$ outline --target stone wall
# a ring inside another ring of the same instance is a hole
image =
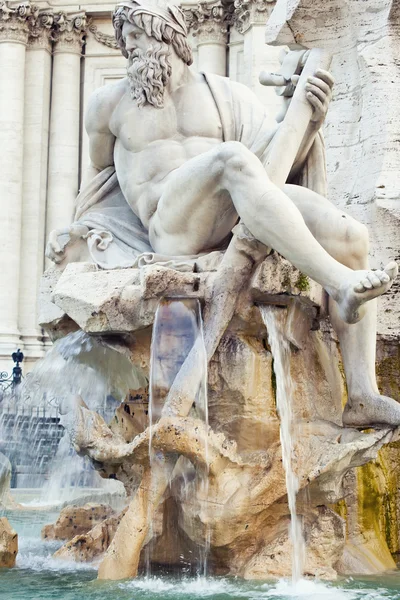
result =
[[[391,260],[400,258],[400,190],[399,183],[400,161],[399,146],[400,114],[397,104],[400,83],[400,47],[398,43],[400,31],[400,5],[390,0],[371,0],[361,3],[354,0],[349,3],[349,40],[339,48],[331,66],[336,80],[334,99],[329,112],[325,128],[327,155],[329,197],[336,205],[367,225],[370,233],[372,267],[377,268]],[[398,336],[400,332],[400,319],[399,282],[389,294],[381,298],[378,330],[381,334]]]

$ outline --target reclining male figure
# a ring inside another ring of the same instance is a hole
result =
[[[400,407],[395,401],[379,394],[375,378],[376,298],[389,289],[397,272],[397,264],[391,263],[383,270],[371,271],[368,267],[368,237],[366,228],[331,204],[327,199],[303,187],[287,184],[281,190],[271,182],[264,167],[278,124],[268,116],[256,96],[245,86],[214,75],[209,77],[189,69],[192,59],[183,14],[176,6],[161,6],[146,0],[126,0],[115,9],[113,20],[117,39],[124,55],[129,58],[128,77],[117,83],[100,88],[94,93],[87,112],[86,127],[89,136],[91,165],[85,183],[107,167],[114,166],[120,187],[128,204],[148,231],[151,245],[155,252],[173,256],[192,255],[221,247],[239,217],[256,239],[276,250],[302,272],[323,286],[330,296],[330,317],[340,341],[349,394],[343,417],[344,424],[351,426],[378,424],[400,425]],[[325,116],[332,93],[333,79],[328,72],[320,70],[309,80],[307,97],[313,109],[313,117],[293,167],[293,174],[301,169]],[[224,141],[222,123],[215,90],[222,85],[229,86],[231,97],[222,100],[232,103],[236,112],[252,115],[237,130],[235,141]],[[57,240],[60,229],[50,235],[47,253],[55,262],[65,261],[65,255]],[[242,128],[253,129],[251,151],[243,141]],[[264,132],[264,147],[259,140],[259,131]],[[212,80],[215,84],[213,93],[210,87]]]

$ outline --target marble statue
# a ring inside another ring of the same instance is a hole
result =
[[[266,166],[274,148],[274,142],[281,126],[246,86],[219,76],[196,72],[190,68],[192,57],[183,13],[178,7],[149,0],[126,0],[117,6],[113,16],[116,38],[123,54],[128,59],[127,76],[122,81],[98,89],[91,98],[86,117],[86,129],[89,135],[91,163],[78,197],[74,223],[66,229],[51,232],[46,255],[63,268],[70,261],[89,260],[106,269],[140,266],[142,260],[166,263],[189,259],[228,247],[232,229],[239,218],[256,239],[275,250],[326,290],[329,295],[330,317],[340,341],[349,394],[343,417],[344,425],[360,427],[372,424],[400,425],[400,408],[395,401],[378,393],[375,375],[376,298],[390,289],[398,268],[392,261],[382,270],[371,271],[368,266],[368,235],[365,227],[322,197],[318,178],[323,169],[321,128],[331,100],[334,81],[328,70],[318,69],[307,80],[306,97],[312,109],[312,115],[285,186],[279,188],[269,177]]]

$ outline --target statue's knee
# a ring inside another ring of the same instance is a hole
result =
[[[224,170],[241,172],[245,175],[246,170],[251,168],[255,160],[258,160],[253,153],[244,146],[241,142],[233,141],[225,142],[219,147],[218,157],[219,161]]]
[[[369,238],[368,231],[367,227],[349,216],[345,216],[346,222],[345,240],[350,246],[352,250],[352,254],[358,257],[364,257],[368,255],[369,247]]]

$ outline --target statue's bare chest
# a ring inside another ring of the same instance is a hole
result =
[[[180,140],[185,141],[191,138],[207,138],[222,141],[222,128],[218,111],[215,103],[205,83],[204,86],[193,86],[193,89],[186,90],[172,98],[166,96],[164,108],[159,109],[149,105],[139,108],[128,94],[123,98],[114,115],[112,126],[114,134],[127,151],[136,153],[145,150],[150,144],[154,146],[157,141],[163,142],[167,140]]]

